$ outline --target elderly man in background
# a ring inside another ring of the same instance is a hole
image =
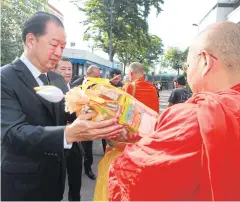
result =
[[[90,77],[96,78],[100,78],[100,72],[99,68],[95,65],[92,65],[87,68],[86,76],[83,76],[74,81],[71,85],[72,88],[77,86],[82,85],[83,82],[85,78]]]
[[[159,100],[157,95],[157,91],[153,84],[145,80],[144,75],[144,67],[141,63],[135,62],[129,65],[129,77],[130,83],[125,87],[125,91],[150,108],[159,113]]]
[[[240,58],[240,26],[230,22],[219,22],[212,25],[198,35],[193,43],[190,47],[187,60],[188,64],[187,74],[188,76],[188,82],[194,94],[186,103],[175,105],[165,111],[159,119],[155,127],[155,132],[142,139],[136,144],[131,147],[126,147],[123,154],[113,163],[110,169],[109,190],[110,201],[114,200],[121,201],[141,200],[152,201],[150,200],[195,201],[211,200],[215,201],[226,200],[240,201],[240,163],[238,155],[240,151]]]

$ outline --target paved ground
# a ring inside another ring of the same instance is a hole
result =
[[[81,200],[84,201],[92,201],[94,192],[95,184],[96,181],[90,180],[83,172],[82,179]],[[92,169],[95,174],[97,174],[97,166],[103,155],[103,153],[102,144],[100,140],[98,141],[94,141],[93,147],[94,161],[93,166],[92,164]],[[171,91],[163,91],[161,92],[160,93],[160,112],[162,113],[167,107],[168,101]],[[66,187],[64,196],[64,200],[67,201],[68,186],[66,181]]]

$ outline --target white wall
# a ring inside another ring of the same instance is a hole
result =
[[[240,21],[240,6],[231,13],[227,16],[226,20],[236,23],[239,23]]]
[[[203,19],[202,20],[199,24],[199,31],[202,31],[203,30],[208,26],[213,23],[217,21],[217,7],[215,8],[208,13],[208,15]]]
[[[240,7],[234,10],[234,8],[230,7],[217,7],[213,9],[212,9],[199,24],[199,31],[201,31],[205,29],[208,26],[213,23],[220,21],[224,21],[226,20],[231,21],[237,23],[239,23],[240,21]],[[218,0],[218,3],[226,3],[230,0]]]
[[[234,9],[235,8],[227,7],[219,7],[217,10],[217,21],[225,21],[227,17]]]

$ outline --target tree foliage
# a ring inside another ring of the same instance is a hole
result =
[[[184,50],[186,51],[181,51],[181,50],[175,47],[170,47],[167,51],[164,57],[164,62],[168,64],[169,67],[170,65],[173,69],[178,70],[178,75],[179,73],[179,71],[182,67],[182,63],[186,60],[188,52],[188,49]]]
[[[113,61],[113,56],[117,55],[120,60],[125,64],[131,60],[136,58],[136,54],[143,60],[142,58],[147,56],[149,60],[153,60],[156,54],[162,52],[162,43],[154,45],[153,41],[158,42],[162,41],[158,37],[150,35],[148,31],[148,24],[147,20],[151,8],[155,7],[158,15],[162,11],[161,6],[163,4],[163,0],[94,0],[85,1],[83,8],[79,8],[85,13],[86,19],[83,23],[86,28],[84,39],[87,40],[93,40],[96,47],[101,48],[104,52],[109,53],[109,43],[110,29],[112,26],[112,44],[113,48],[110,60]],[[110,10],[112,10],[112,24],[110,18]],[[160,49],[156,51],[157,47]],[[78,2],[79,0],[74,1]]]
[[[145,40],[144,45],[143,43],[141,47],[134,39],[130,40],[131,39],[127,40],[120,41],[116,48],[116,53],[120,61],[124,63],[124,67],[128,65],[129,65],[130,62],[137,61],[143,63],[146,71],[153,65],[153,63],[158,61],[159,57],[163,52],[163,45],[161,40],[158,36],[152,35],[150,35],[149,38],[151,40]],[[125,69],[124,72],[125,74]]]
[[[18,56],[23,52],[23,46],[21,36],[21,30],[24,22],[30,15],[39,10],[44,8],[48,0],[3,0],[1,2],[1,65],[3,65],[11,62]]]

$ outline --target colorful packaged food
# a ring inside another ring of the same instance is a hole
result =
[[[82,86],[76,87],[72,89],[65,95],[66,111],[71,113],[76,112],[78,116],[79,114],[88,112],[89,110],[93,110],[98,114],[92,121],[98,121],[110,119],[116,117],[118,120],[119,124],[124,125],[125,130],[122,135],[122,136],[117,139],[117,141],[128,142],[135,139],[139,139],[139,135],[134,135],[138,132],[141,134],[149,134],[153,129],[157,119],[158,114],[154,111],[135,99],[135,98],[120,89],[115,87],[110,84],[109,80],[105,79],[95,78],[86,78],[83,83]]]

